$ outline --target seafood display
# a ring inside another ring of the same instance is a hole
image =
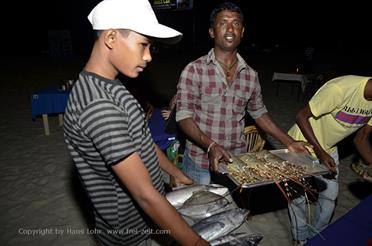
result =
[[[257,245],[264,236],[259,233],[252,233],[246,223],[246,219],[249,213],[248,209],[237,208],[236,204],[232,201],[232,197],[227,188],[217,184],[209,185],[194,185],[178,188],[166,194],[166,198],[177,210],[182,215],[186,221],[198,234],[212,245]],[[278,187],[280,191],[289,202],[300,195],[305,195],[306,199],[308,194],[315,198],[317,191],[310,184],[306,178],[316,175],[326,174],[329,171],[324,166],[319,164],[308,156],[283,150],[275,150],[273,151],[264,150],[257,152],[252,152],[237,156],[231,155],[233,162],[219,170],[227,175],[238,185],[232,192],[239,189],[251,187],[273,183]],[[220,167],[224,167],[221,163]]]
[[[183,217],[188,224],[203,238],[214,245],[256,245],[262,239],[263,235],[258,233],[252,233],[247,224],[246,219],[249,213],[247,209],[238,208],[233,199],[228,189],[222,185],[216,184],[205,185],[196,184],[178,188],[166,194],[167,199],[177,210]]]
[[[273,151],[263,150],[258,152],[251,152],[235,157],[233,155],[233,162],[226,167],[227,171],[234,181],[235,181],[244,187],[251,187],[271,183],[278,183],[278,182],[291,180],[297,183],[305,177],[327,173],[327,169],[320,165],[314,164],[312,160],[303,155],[296,153],[291,153],[283,151]],[[279,157],[278,154],[287,157],[291,157],[294,163]]]

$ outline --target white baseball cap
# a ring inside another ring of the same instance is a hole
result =
[[[123,29],[128,29],[147,36],[157,38],[161,41],[164,41],[170,43],[175,43],[182,39],[182,33],[159,23],[153,10],[148,0],[104,0],[94,7],[94,9],[89,14],[88,18],[94,30]]]

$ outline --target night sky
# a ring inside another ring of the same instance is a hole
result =
[[[369,9],[364,5],[355,1],[344,3],[331,4],[325,3],[317,3],[313,1],[298,1],[291,3],[286,3],[282,1],[257,1],[241,0],[236,2],[240,5],[245,15],[245,23],[246,31],[242,45],[248,46],[253,43],[263,48],[269,48],[277,44],[283,47],[300,50],[311,43],[320,49],[347,52],[371,53],[371,46],[369,38],[372,24]],[[22,8],[13,2],[13,6],[9,9],[12,14],[8,17],[2,16],[3,23],[12,23],[5,26],[3,30],[3,48],[1,52],[5,54],[28,55],[37,55],[48,49],[48,30],[70,30],[75,54],[85,54],[90,52],[92,41],[92,33],[90,24],[87,19],[88,12],[100,1],[96,0],[62,0],[40,3],[30,2],[22,3]],[[194,0],[194,9],[190,11],[156,12],[161,23],[174,27],[184,33],[183,41],[188,48],[195,46],[211,46],[207,31],[209,22],[209,15],[215,4],[222,1],[202,0]]]

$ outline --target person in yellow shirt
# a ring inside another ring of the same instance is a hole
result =
[[[312,225],[308,223],[306,217],[306,201],[304,196],[294,199],[288,206],[290,216],[292,224],[291,228],[293,239],[301,245],[316,234],[325,228],[329,223],[335,207],[335,203],[338,193],[338,167],[339,161],[337,149],[337,143],[356,131],[354,143],[358,152],[366,164],[372,164],[372,149],[369,137],[372,131],[372,77],[367,77],[350,75],[346,75],[332,79],[323,85],[315,94],[306,105],[299,110],[296,117],[296,124],[289,130],[288,134],[296,140],[306,141],[313,146],[310,151],[312,155],[318,159],[319,163],[326,166],[333,174],[326,177],[319,177],[327,185],[324,191],[320,191]]]

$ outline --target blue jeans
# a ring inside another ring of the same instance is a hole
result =
[[[210,184],[211,180],[211,178],[209,170],[207,169],[202,168],[198,165],[192,161],[188,154],[189,153],[186,149],[183,155],[183,172],[192,179],[195,183],[200,184]]]
[[[335,160],[337,172],[336,179],[332,179],[332,180],[321,177],[316,177],[325,183],[327,188],[323,191],[319,193],[318,199],[315,210],[313,221],[310,220],[307,215],[308,213],[308,207],[310,206],[307,202],[304,196],[299,197],[288,204],[288,208],[291,221],[291,229],[292,235],[294,240],[305,240],[309,239],[317,234],[321,231],[326,228],[330,221],[334,211],[335,205],[336,200],[338,195],[338,182],[339,160],[338,153],[337,151],[330,156]]]

